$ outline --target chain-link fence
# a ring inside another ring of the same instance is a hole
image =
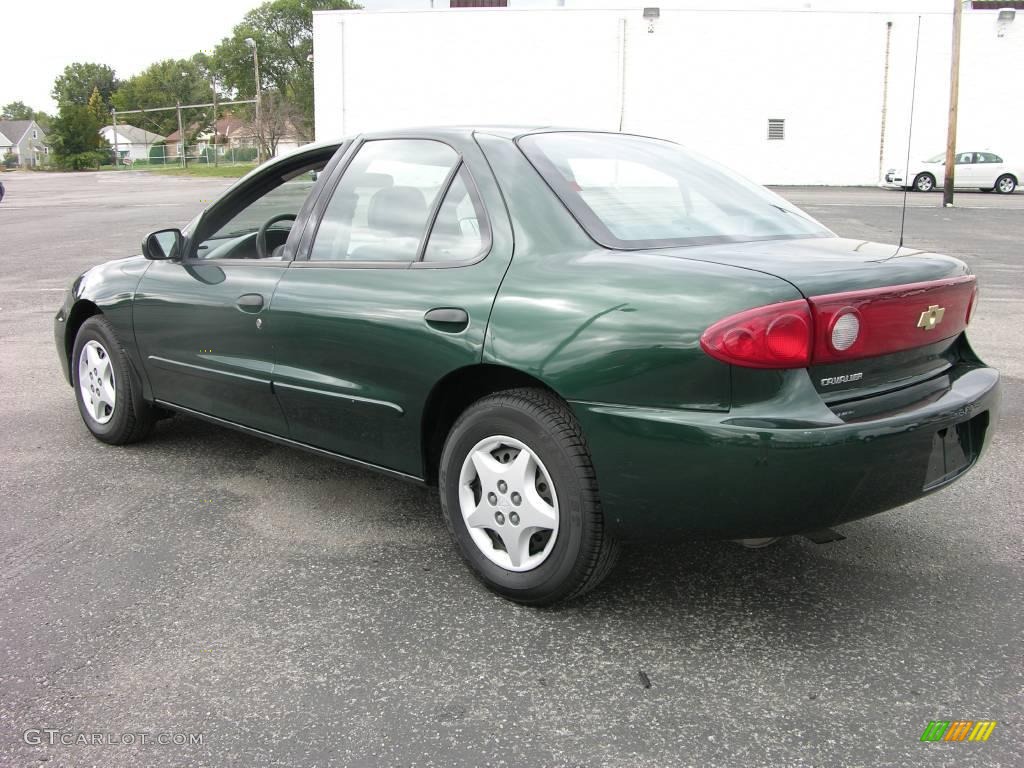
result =
[[[205,166],[254,164],[257,158],[257,150],[255,146],[249,146],[233,143],[214,145],[208,142],[184,143],[158,143],[148,145],[118,146],[119,164],[128,168],[153,167],[157,168],[190,165]],[[113,157],[114,151],[113,146],[111,152]]]

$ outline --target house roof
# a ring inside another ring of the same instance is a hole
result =
[[[45,132],[32,120],[0,120],[0,133],[10,138],[12,144],[20,142],[31,127],[35,124],[39,131],[45,135]]]
[[[166,139],[163,136],[129,124],[118,124],[116,127],[117,134],[127,139],[128,143],[139,144],[151,144]],[[115,126],[110,125],[102,127],[101,131],[113,130]]]
[[[241,137],[252,138],[255,134],[253,125],[235,116],[230,115],[219,118],[216,122],[216,132],[219,139],[229,139]],[[180,132],[176,130],[165,138],[169,142],[175,142],[180,141]],[[194,134],[202,127],[199,122],[194,122],[187,128],[187,133]],[[212,136],[208,126],[201,132],[206,136]]]
[[[0,131],[0,146],[13,146],[14,142],[11,140],[4,134]]]

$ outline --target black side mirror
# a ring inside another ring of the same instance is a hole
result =
[[[179,258],[183,237],[180,229],[166,229],[150,233],[144,240],[142,244],[142,252],[146,259],[153,260],[167,260]]]

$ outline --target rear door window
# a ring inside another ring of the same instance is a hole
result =
[[[453,180],[439,210],[423,257],[423,261],[464,261],[473,259],[482,254],[488,239],[487,221],[467,170],[463,165]]]

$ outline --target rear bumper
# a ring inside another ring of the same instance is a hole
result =
[[[881,512],[909,502],[948,484],[973,466],[991,439],[999,400],[999,373],[990,367],[962,365],[947,374],[950,386],[940,395],[887,416],[846,424],[826,408],[819,422],[768,417],[735,419],[730,414],[626,407],[591,403],[573,403],[593,455],[606,520],[621,535],[630,536],[674,530],[736,538],[785,535],[823,528]],[[943,472],[943,431],[958,426],[971,443],[966,463]],[[786,413],[792,402],[764,402],[764,414]]]

